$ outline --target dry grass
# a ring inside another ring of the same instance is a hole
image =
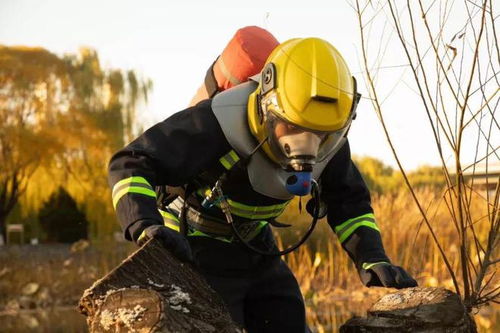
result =
[[[393,262],[398,265],[405,267],[422,285],[433,286],[438,285],[453,289],[450,278],[437,250],[431,241],[429,233],[423,222],[420,214],[409,194],[401,192],[397,194],[388,194],[374,197],[372,202],[375,212],[377,223],[380,227],[386,251]],[[294,271],[301,282],[305,294],[309,294],[311,290],[320,290],[323,295],[333,289],[358,289],[360,285],[353,277],[353,266],[334,235],[329,229],[325,221],[320,221],[318,227],[308,245],[303,247],[286,257],[287,262]],[[432,217],[431,222],[455,270],[458,271],[458,241],[454,224],[449,220],[446,206],[439,193],[429,190],[422,190],[417,194],[426,205],[428,213]],[[482,211],[485,205],[476,205],[473,198],[472,207],[475,223],[476,232],[481,240],[487,237],[487,221],[483,217],[487,213]],[[279,238],[280,242],[291,243],[296,234],[288,232]],[[295,204],[286,213],[286,219],[294,219]],[[303,221],[309,220],[303,212],[297,219]],[[480,202],[483,198],[477,197],[475,201]],[[488,274],[494,273],[493,268]]]
[[[119,263],[135,248],[130,243],[93,243],[90,248],[71,251],[69,246],[10,247],[0,252],[0,309],[22,307],[53,305],[74,305],[85,289]],[[308,305],[308,321],[320,332],[331,332],[353,314],[362,314],[372,302],[388,290],[381,288],[366,288],[361,285],[354,267],[325,221],[320,221],[317,229],[307,244],[285,258],[297,277]],[[425,226],[423,226],[421,216],[408,193],[402,192],[398,194],[373,197],[373,203],[378,223],[381,229],[386,250],[393,262],[406,268],[422,286],[442,286],[453,289],[450,278]],[[432,217],[431,223],[435,226],[438,236],[451,260],[454,268],[458,270],[458,241],[453,223],[447,219],[446,207],[439,194],[429,190],[423,190],[418,193]],[[499,312],[498,308],[486,307],[481,310],[481,315],[476,317],[482,332],[494,332]],[[302,225],[310,219],[304,212],[298,217],[298,204],[294,201],[280,220],[285,221],[298,221]],[[476,231],[480,237],[487,237],[484,233],[481,206],[473,203]],[[296,231],[285,230],[279,240],[288,243],[298,236]],[[37,291],[30,295],[26,287],[30,282],[38,285]],[[497,286],[500,281],[496,280],[491,286]]]
[[[328,326],[324,325],[326,316],[330,318],[326,322],[338,321],[340,317],[347,318],[353,313],[360,314],[368,308],[370,304],[387,291],[382,288],[368,289],[361,285],[355,269],[334,235],[323,220],[311,242],[285,258],[296,275],[306,300],[311,307],[309,314],[309,320],[329,331]],[[443,286],[453,291],[453,284],[437,249],[434,245],[427,228],[423,223],[422,218],[411,197],[406,191],[395,194],[388,194],[374,197],[372,202],[377,220],[381,230],[386,251],[393,262],[407,269],[418,281],[421,286]],[[424,189],[418,192],[419,199],[424,203],[438,237],[455,271],[459,270],[458,236],[454,225],[449,218],[449,214],[439,192]],[[486,215],[483,198],[477,195],[472,198],[471,208],[476,232],[482,241],[487,237],[487,220],[482,217]],[[498,307],[485,307],[477,320],[483,332],[493,332],[493,326],[500,310]],[[297,205],[292,205],[287,213],[289,218],[293,217]],[[492,289],[498,286],[500,281],[497,277],[493,277]],[[488,274],[488,278],[494,274],[494,266]],[[336,304],[337,313],[332,313],[333,304]],[[292,242],[290,235],[286,235],[287,243]],[[296,219],[308,220],[303,214]],[[341,304],[345,308],[339,310]],[[348,297],[349,303],[344,302]]]
[[[45,308],[52,306],[59,306],[76,305],[83,292],[87,288],[95,281],[121,262],[132,249],[128,244],[120,243],[109,246],[110,244],[95,243],[91,246],[85,241],[80,241],[71,246],[67,245],[57,244],[30,246],[14,246],[4,247],[0,253],[0,310],[15,311],[22,309]]]

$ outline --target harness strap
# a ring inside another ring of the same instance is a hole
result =
[[[216,239],[227,242],[232,242],[234,238],[232,227],[224,220],[214,217],[208,216],[199,211],[188,203],[185,210],[186,214],[185,218],[187,226],[186,233],[189,236],[202,236]],[[249,241],[259,234],[259,232],[270,222],[261,220],[259,221],[255,221],[235,222],[241,236],[243,236],[246,241]],[[174,230],[179,231],[181,223],[175,212],[184,205],[180,198],[179,198],[171,204],[172,208],[168,208],[165,210],[159,210],[164,219],[164,225]]]
[[[217,58],[207,71],[204,82],[208,95],[209,99],[215,96],[219,89],[218,87],[218,83],[215,77],[214,70],[213,70],[215,63],[216,62],[218,58]]]
[[[253,206],[244,204],[234,201],[230,199],[226,199],[231,208],[231,213],[236,216],[241,217],[248,219],[255,220],[262,220],[269,219],[277,217],[282,214],[286,207],[289,203],[289,201],[280,204],[265,206]],[[212,190],[208,188],[200,189],[195,192],[202,198],[210,196]],[[214,202],[214,205],[220,208],[220,202]]]

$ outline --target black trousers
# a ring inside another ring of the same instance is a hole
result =
[[[234,321],[243,327],[250,333],[282,332],[293,333],[300,333],[309,332],[305,322],[305,308],[302,296],[297,281],[284,261],[277,257],[262,256],[246,248],[242,243],[227,243],[205,237],[189,237],[196,265],[204,276],[211,287],[222,296]],[[265,230],[261,236],[253,243],[261,248],[267,248],[274,247],[274,240],[270,230]]]

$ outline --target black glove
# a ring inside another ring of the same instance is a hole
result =
[[[393,265],[388,262],[378,262],[374,263],[363,263],[358,272],[361,280],[364,285],[368,287],[375,286],[395,288],[399,289],[417,286],[417,282],[401,267]]]
[[[354,231],[352,235],[347,238],[342,245],[356,265],[362,283],[368,287],[375,286],[398,288],[398,289],[417,286],[417,282],[402,268],[391,264],[389,259],[385,253],[379,231],[365,227],[360,227]]]
[[[136,241],[136,242],[140,247],[142,245],[150,239],[153,238],[160,240],[165,247],[173,253],[179,260],[184,261],[192,262],[193,258],[190,246],[186,238],[178,232],[171,229],[162,225],[152,225],[146,227],[140,234]]]

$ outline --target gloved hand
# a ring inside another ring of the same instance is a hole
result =
[[[171,229],[162,225],[152,225],[145,228],[139,236],[135,242],[140,246],[142,245],[150,239],[153,238],[160,240],[165,247],[173,253],[179,260],[191,262],[193,258],[190,246],[186,238],[178,232]]]
[[[366,287],[376,286],[396,288],[399,289],[417,286],[417,282],[401,267],[393,265],[388,262],[377,262],[373,263],[363,263],[361,267],[358,271],[362,282]]]

